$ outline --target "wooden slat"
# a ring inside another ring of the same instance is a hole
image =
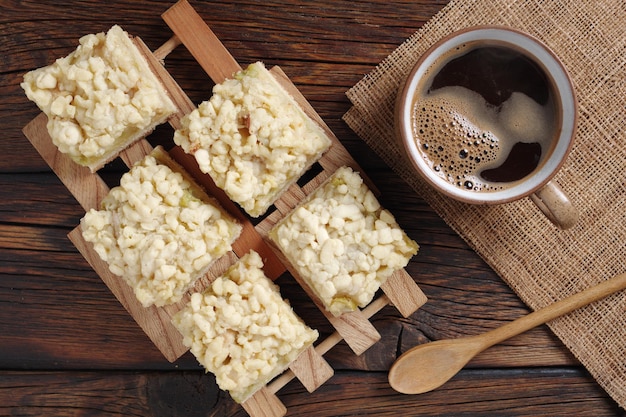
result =
[[[330,177],[331,173],[328,171],[324,170],[317,175],[311,180],[309,182],[302,186],[302,190],[307,196],[314,191],[323,183]]]
[[[242,406],[250,416],[259,417],[281,417],[287,414],[287,410],[283,403],[278,398],[275,394],[270,391],[267,387],[263,387],[252,396],[241,404]]]
[[[161,15],[163,19],[191,53],[204,70],[218,84],[228,78],[232,78],[233,74],[241,70],[240,66],[209,27],[186,0],[180,0]]]
[[[324,311],[327,318],[333,326],[356,355],[361,355],[381,338],[380,334],[368,319],[366,315],[363,314],[361,310],[357,310],[345,313],[338,317]]]
[[[311,346],[300,354],[296,360],[291,363],[289,367],[294,374],[300,381],[309,393],[313,392],[333,376],[334,372],[333,368],[328,363],[315,349],[315,348]]]
[[[23,133],[67,188],[81,205],[85,211],[99,207],[100,201],[105,197],[109,190],[105,182],[98,176],[92,174],[89,168],[77,165],[73,160],[66,155],[60,152],[57,147],[53,144],[46,126],[47,122],[47,118],[45,114],[41,113],[23,128]]]
[[[306,196],[302,190],[297,184],[293,184],[293,185],[283,192],[281,196],[274,204],[284,217],[295,208]]]
[[[408,317],[416,311],[427,302],[427,298],[411,276],[403,269],[395,271],[381,286],[381,288],[395,307],[401,313],[403,317]]]
[[[144,157],[152,152],[153,148],[147,140],[143,139],[136,142],[118,154],[127,167],[131,167],[137,162],[143,159]]]
[[[153,53],[154,58],[158,60],[164,60],[172,51],[178,47],[181,43],[180,39],[174,34],[171,38],[155,50]]]

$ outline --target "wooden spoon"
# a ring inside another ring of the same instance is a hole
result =
[[[416,346],[400,356],[391,367],[388,378],[392,388],[399,392],[407,394],[417,394],[427,392],[439,387],[449,380],[469,362],[475,355],[496,344],[570,312],[618,291],[626,288],[626,273],[614,277],[579,293],[552,304],[493,330],[480,335],[448,340],[441,340]]]

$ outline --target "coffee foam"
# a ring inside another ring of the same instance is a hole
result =
[[[440,176],[458,187],[478,191],[495,191],[503,188],[503,184],[488,182],[481,178],[480,172],[500,166],[508,156],[514,144],[518,142],[528,143],[539,142],[542,148],[542,157],[547,154],[554,129],[554,115],[550,112],[551,106],[542,106],[524,94],[516,92],[500,106],[496,107],[487,103],[480,94],[463,87],[453,86],[440,88],[425,95],[414,102],[412,119],[414,136],[422,155],[432,168]]]

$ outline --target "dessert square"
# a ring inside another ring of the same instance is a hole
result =
[[[269,235],[296,270],[298,274],[318,297],[329,312],[336,316],[368,305],[380,287],[393,272],[406,266],[411,257],[417,253],[418,245],[406,235],[390,212],[382,208],[375,196],[364,183],[360,175],[348,167],[341,167],[326,181],[271,230]]]
[[[290,94],[280,85],[262,63],[257,62],[220,84],[214,86],[212,97],[182,119],[183,127],[175,132],[174,141],[188,153],[194,155],[202,172],[209,174],[217,185],[235,202],[239,204],[250,216],[257,217],[265,213],[283,191],[296,181],[331,146],[331,140],[319,125],[307,116]]]
[[[262,272],[263,263],[258,253],[251,251],[234,264],[224,275],[216,279],[204,293],[194,293],[186,307],[173,317],[173,322],[184,337],[184,342],[206,370],[213,373],[220,388],[229,392],[234,400],[241,403],[282,372],[306,349],[318,338],[318,332],[306,326],[281,296],[277,286]]]
[[[151,70],[146,60],[125,31],[116,24],[106,33],[89,34],[82,37],[77,48],[65,57],[58,59],[52,64],[26,73],[21,85],[29,99],[34,102],[48,117],[47,128],[52,141],[62,153],[66,154],[78,164],[89,167],[93,172],[100,168],[133,142],[145,136],[159,124],[164,122],[176,109],[165,90]]]
[[[144,307],[172,304],[180,300],[193,283],[205,273],[213,261],[231,250],[231,244],[241,233],[241,226],[198,186],[161,148],[157,148],[123,175],[118,186],[112,189],[102,202],[100,210],[90,209],[81,220],[82,234],[85,240],[92,243],[95,251],[108,265],[110,271],[124,279]]]

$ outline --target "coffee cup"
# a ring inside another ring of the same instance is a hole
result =
[[[399,91],[395,112],[395,133],[413,170],[439,192],[463,202],[475,204],[502,204],[529,197],[552,222],[563,229],[573,227],[579,214],[565,193],[552,179],[565,162],[572,145],[577,122],[577,101],[571,80],[561,61],[545,44],[534,37],[514,29],[497,26],[479,26],[465,29],[447,36],[435,44],[420,57]]]

